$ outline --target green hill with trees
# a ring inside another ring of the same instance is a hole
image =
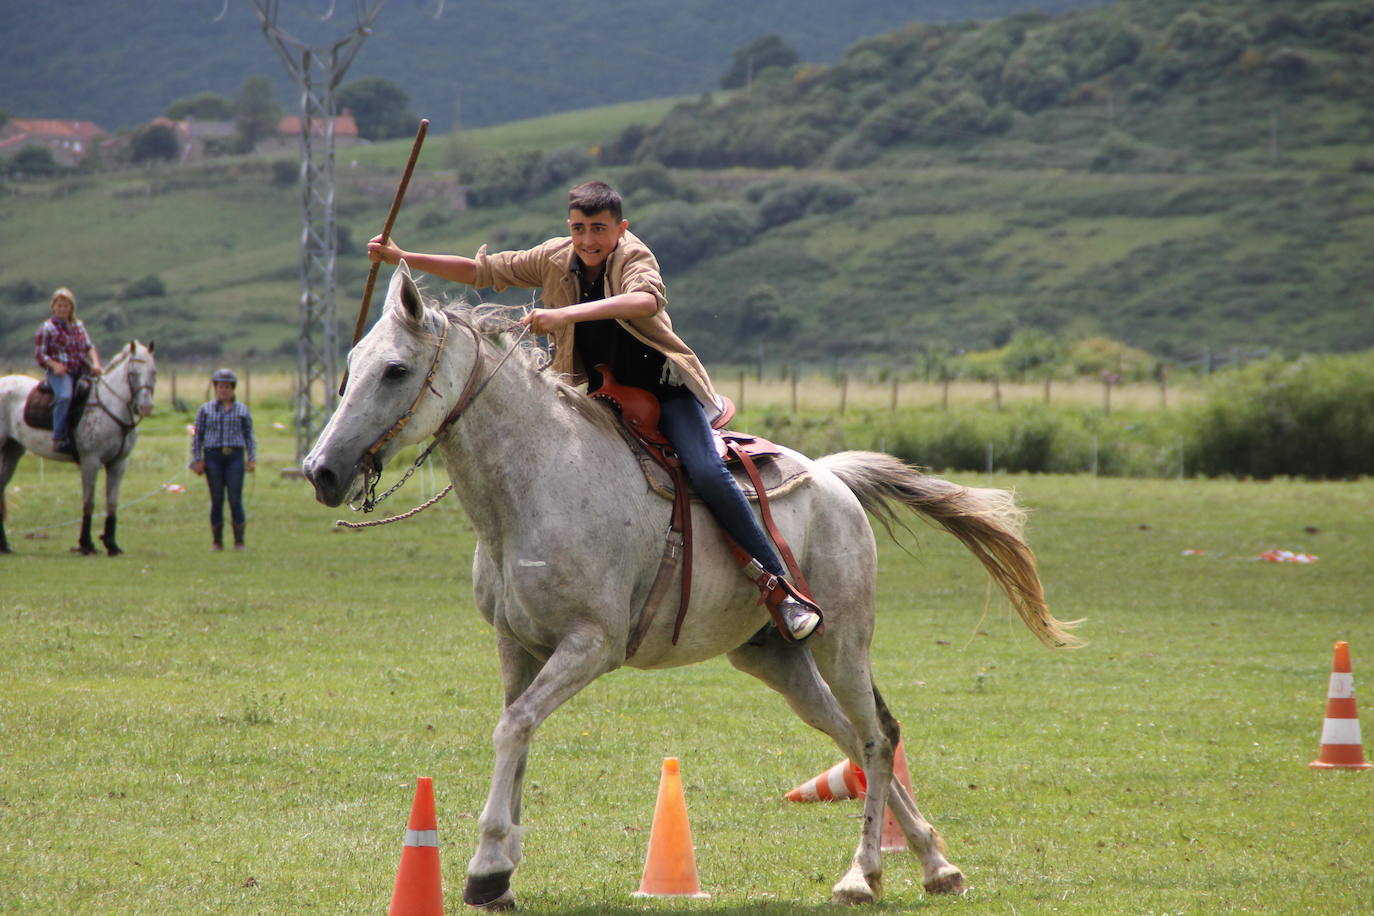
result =
[[[1056,361],[1071,346],[1108,350],[1121,369],[1148,374],[1157,359],[1185,363],[1224,353],[1348,351],[1374,347],[1374,272],[1366,252],[1374,231],[1374,91],[1374,8],[1359,2],[1124,1],[1108,7],[944,25],[920,24],[860,40],[833,66],[787,57],[787,41],[739,46],[734,62],[768,50],[778,65],[746,68],[743,85],[682,100],[631,104],[431,137],[396,234],[406,247],[470,252],[480,245],[521,246],[559,231],[563,188],[584,176],[605,176],[625,191],[633,227],[660,253],[670,285],[674,319],[709,361],[790,363],[874,362],[908,372],[936,372],[961,352],[998,349],[999,371],[1024,372]],[[298,204],[290,161],[228,155],[193,168],[153,167],[6,181],[0,201],[0,353],[21,360],[52,285],[72,285],[98,338],[157,337],[160,353],[268,358],[294,353]],[[340,152],[340,323],[347,325],[367,267],[358,243],[379,228],[409,145],[404,139]],[[455,209],[447,190],[464,185],[470,207]],[[720,74],[737,84],[739,67],[726,63]]]

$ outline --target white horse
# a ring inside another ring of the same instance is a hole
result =
[[[23,374],[0,377],[0,553],[12,552],[5,530],[6,510],[4,492],[26,450],[50,460],[79,463],[82,480],[82,527],[77,549],[86,556],[98,552],[90,536],[97,474],[103,466],[106,473],[106,517],[101,541],[111,557],[122,553],[115,540],[117,499],[129,456],[137,441],[139,420],[152,412],[156,372],[152,341],[147,346],[132,340],[92,382],[92,389],[79,423],[71,430],[77,456],[53,450],[51,430],[37,429],[24,422],[24,403],[39,381]]]
[[[523,350],[505,366],[500,352],[516,335],[483,334],[473,308],[442,311],[425,302],[403,263],[392,276],[383,317],[349,355],[349,387],[302,466],[320,501],[334,507],[372,487],[384,459],[404,445],[436,435],[448,473],[478,537],[473,579],[477,606],[496,632],[506,703],[494,733],[494,769],[463,897],[471,905],[505,910],[515,903],[509,880],[521,857],[519,825],[523,776],[532,735],[546,717],[598,677],[624,664],[648,670],[690,664],[725,653],[734,665],[779,691],[804,721],[829,735],[869,778],[861,836],[851,867],[832,890],[835,903],[871,903],[880,891],[880,834],[887,803],[920,859],[928,893],[961,893],[963,874],[945,858],[941,839],[891,772],[899,728],[872,683],[869,652],[874,626],[876,546],[865,508],[887,523],[895,520],[889,499],[924,514],[963,541],[981,559],[1035,634],[1052,646],[1076,642],[1046,608],[1033,554],[1016,533],[1021,515],[1006,491],[966,488],[921,473],[886,454],[847,451],[812,462],[791,452],[810,471],[806,481],[771,503],[776,521],[797,556],[825,614],[825,630],[800,646],[784,644],[705,507],[694,504],[695,557],[690,606],[679,642],[672,641],[676,592],[639,640],[636,633],[663,551],[670,504],[652,492],[608,409],[538,368]]]

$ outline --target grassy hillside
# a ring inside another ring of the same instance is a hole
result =
[[[1125,3],[1055,18],[1023,16],[991,23],[916,27],[859,42],[835,67],[806,67],[760,80],[750,91],[590,110],[430,138],[395,234],[407,248],[469,252],[485,242],[514,248],[560,231],[563,188],[583,176],[605,176],[625,190],[632,225],[660,254],[672,291],[674,319],[709,361],[833,364],[861,360],[922,372],[951,353],[1000,346],[1034,333],[1068,340],[1103,334],[1184,363],[1218,351],[1342,352],[1374,346],[1374,276],[1364,249],[1374,229],[1374,165],[1367,153],[1374,15],[1352,4]],[[100,340],[154,336],[174,354],[261,357],[295,352],[297,191],[269,161],[247,158],[202,167],[9,183],[0,202],[0,354],[22,356],[53,285],[71,284]],[[381,226],[409,141],[340,151],[338,208],[343,235],[338,296],[341,325],[350,326],[366,267],[357,244]],[[474,207],[458,212],[447,202],[454,183],[465,184]],[[797,161],[777,162],[776,150],[796,148]]]
[[[757,0],[744,4],[722,0],[604,0],[594,8],[596,76],[583,75],[588,43],[576,9],[542,0],[502,0],[498,3],[444,2],[440,0],[369,0],[368,7],[382,6],[371,35],[362,42],[346,79],[380,75],[408,93],[414,111],[441,128],[499,123],[555,112],[660,96],[696,93],[717,86],[735,51],[762,34],[779,33],[806,61],[833,62],[850,42],[915,21],[997,17],[1026,7],[1057,11],[1085,5],[1085,0],[871,0],[858,4],[836,4],[818,0]],[[16,116],[89,119],[109,129],[139,124],[161,113],[171,101],[205,90],[232,96],[249,74],[266,74],[276,83],[282,104],[296,107],[298,94],[247,1],[188,3],[183,0],[147,0],[135,7],[98,0],[33,3],[1,2],[0,108]],[[348,37],[357,20],[354,3],[275,3],[281,28],[310,48],[327,48]]]

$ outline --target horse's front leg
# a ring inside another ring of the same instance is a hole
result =
[[[519,841],[516,824],[524,767],[533,733],[553,711],[598,677],[615,667],[616,659],[605,632],[587,626],[566,636],[525,690],[505,707],[495,730],[493,772],[488,797],[479,819],[479,845],[468,865],[464,901],[471,906],[502,910],[514,908],[514,898],[509,882],[518,860]],[[508,652],[503,651],[503,667]]]
[[[81,554],[89,556],[98,553],[91,534],[94,500],[95,480],[101,466],[96,459],[84,458],[81,463],[82,485],[82,524],[77,549]]]
[[[100,540],[106,549],[109,556],[118,556],[124,552],[117,545],[115,538],[118,498],[127,460],[121,459],[106,466],[106,513],[103,533]]]

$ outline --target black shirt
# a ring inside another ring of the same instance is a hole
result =
[[[588,391],[593,392],[602,385],[601,374],[594,368],[602,364],[609,365],[619,383],[645,389],[655,395],[660,402],[691,395],[684,385],[670,384],[664,381],[665,356],[629,333],[615,318],[577,322],[574,333],[574,350],[588,377]],[[582,262],[574,255],[573,270],[579,284],[579,302],[597,301],[605,298],[604,269],[596,278],[589,278]]]

